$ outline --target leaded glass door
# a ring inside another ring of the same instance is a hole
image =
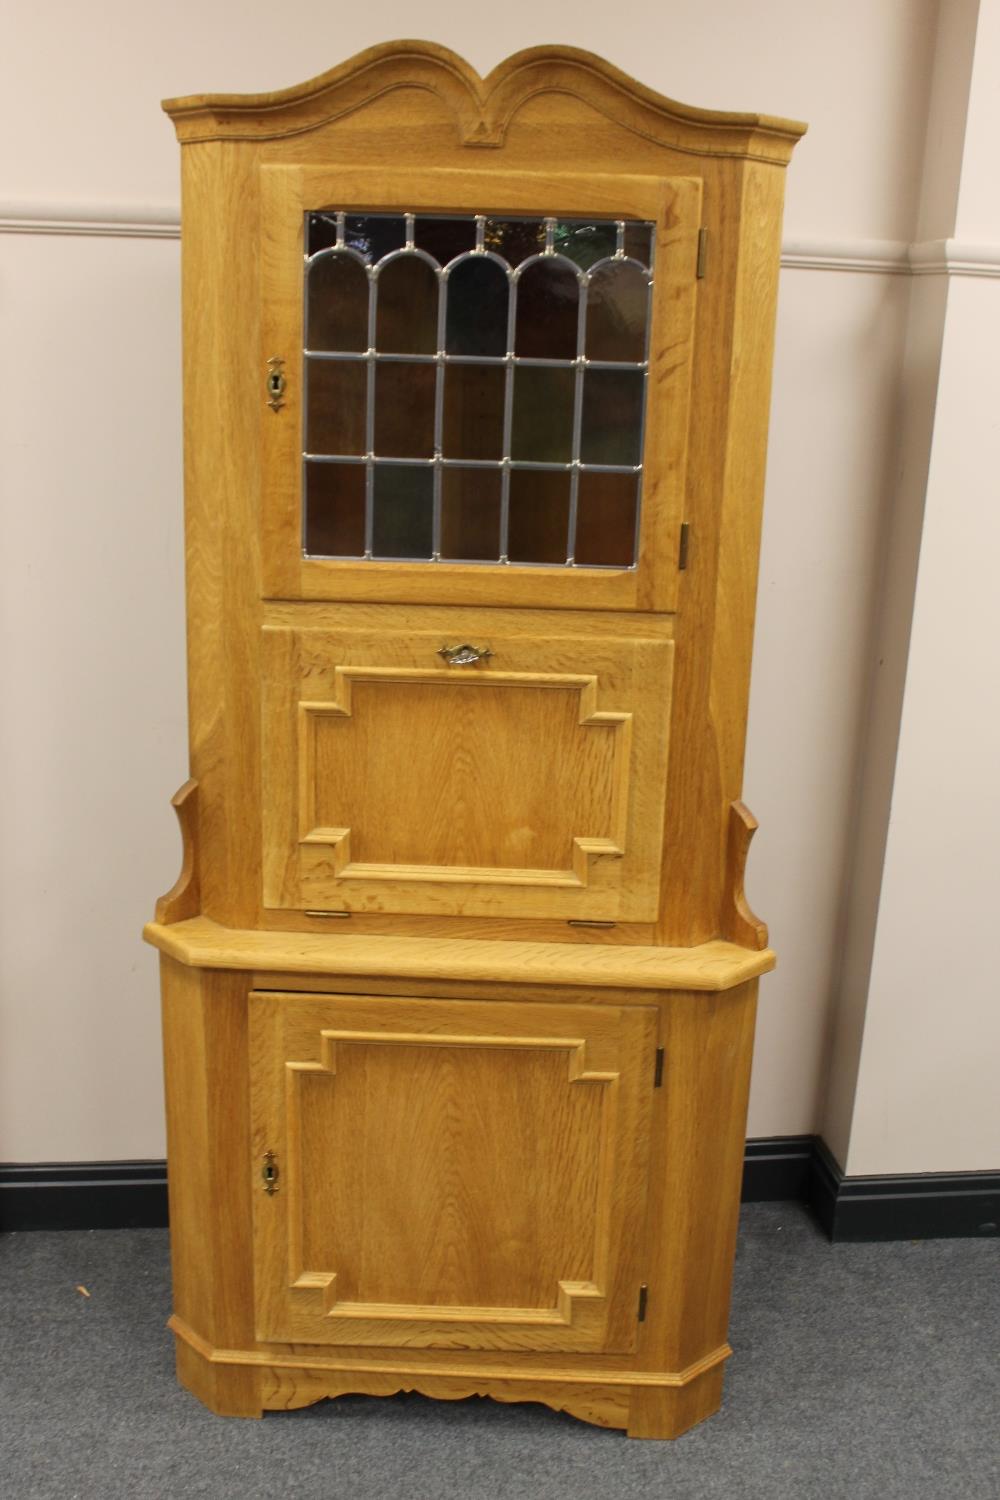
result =
[[[381,173],[376,194],[359,171],[265,167],[262,368],[281,375],[262,414],[264,591],[272,597],[668,609],[672,604],[684,475],[700,184],[689,179],[509,178],[502,174],[428,173],[416,181]]]

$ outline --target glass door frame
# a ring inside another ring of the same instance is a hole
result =
[[[678,534],[683,515],[696,293],[697,242],[701,204],[700,178],[430,169],[417,175],[399,170],[270,165],[261,166],[261,497],[262,594],[264,598],[485,604],[530,607],[672,610],[676,599]],[[305,221],[308,212],[333,208],[350,212],[507,213],[650,220],[656,224],[643,462],[643,491],[637,560],[632,568],[601,568],[448,562],[389,562],[310,558],[302,550],[302,473]],[[277,367],[284,385],[276,402],[264,382]]]

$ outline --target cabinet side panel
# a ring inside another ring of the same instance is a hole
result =
[[[674,700],[659,943],[698,944],[719,933],[729,803],[740,796],[763,488],[784,175],[779,167],[728,161],[706,165],[703,219],[707,230],[706,274],[699,287],[686,518],[691,529],[686,568],[680,575]]]
[[[741,796],[764,490],[780,254],[780,238],[785,171],[750,162],[743,167],[741,245],[736,296],[732,386],[725,475],[719,525],[721,543],[716,591],[716,617],[712,654],[711,718],[718,736],[723,799],[722,846],[728,830],[728,804]]]
[[[250,1158],[247,1065],[247,986],[245,976],[219,971],[198,971],[164,957],[161,962],[168,1154],[168,1175],[175,1314],[204,1339],[218,1346],[249,1347],[253,1338],[252,1293],[251,1207],[247,1165]]]
[[[259,405],[264,401],[265,377],[255,361],[259,315],[256,149],[229,143],[190,145],[183,154],[183,345],[185,406],[185,495],[189,708],[191,772],[200,785],[202,902],[205,913],[233,926],[253,924],[260,878],[257,631]]]
[[[649,1293],[638,1364],[643,1369],[688,1369],[726,1344],[740,1195],[757,985],[755,980],[727,993],[714,995],[676,993],[664,1001],[661,1038],[665,1048],[664,1083],[654,1105],[658,1117],[653,1130],[647,1257]]]

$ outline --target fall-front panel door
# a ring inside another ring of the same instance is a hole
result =
[[[274,908],[647,922],[655,920],[659,902],[673,646],[671,618],[353,605],[269,607],[262,645],[264,906]]]
[[[655,1008],[356,996],[322,997],[260,992],[250,997],[257,1332],[263,1340],[366,1346],[626,1352],[634,1348],[656,1038]]]

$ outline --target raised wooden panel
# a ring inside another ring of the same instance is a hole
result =
[[[263,633],[264,861],[264,903],[270,907],[645,921],[656,919],[672,653],[664,627],[615,639],[575,631],[564,615],[524,622],[494,614],[411,610],[379,627],[346,611],[327,627],[266,626]],[[446,666],[440,648],[469,640],[493,653],[470,666]]]
[[[262,583],[264,597],[609,609],[671,609],[677,593],[676,547],[684,502],[702,183],[697,177],[503,170],[500,162],[493,168],[406,171],[383,166],[340,167],[264,164],[261,169],[261,245],[262,303],[260,369],[272,358],[281,358],[287,383],[277,410],[260,403]],[[648,388],[643,445],[643,496],[637,565],[629,568],[343,561],[302,557],[303,214],[332,205],[344,209],[486,212],[563,215],[605,215],[656,223]]]
[[[361,1346],[521,1349],[627,1352],[635,1347],[640,1269],[636,1257],[643,1220],[657,1011],[653,1008],[356,997],[318,998],[260,993],[251,998],[255,1235],[258,1338]],[[267,1150],[276,1153],[279,1191],[266,1193],[258,1166]]]

